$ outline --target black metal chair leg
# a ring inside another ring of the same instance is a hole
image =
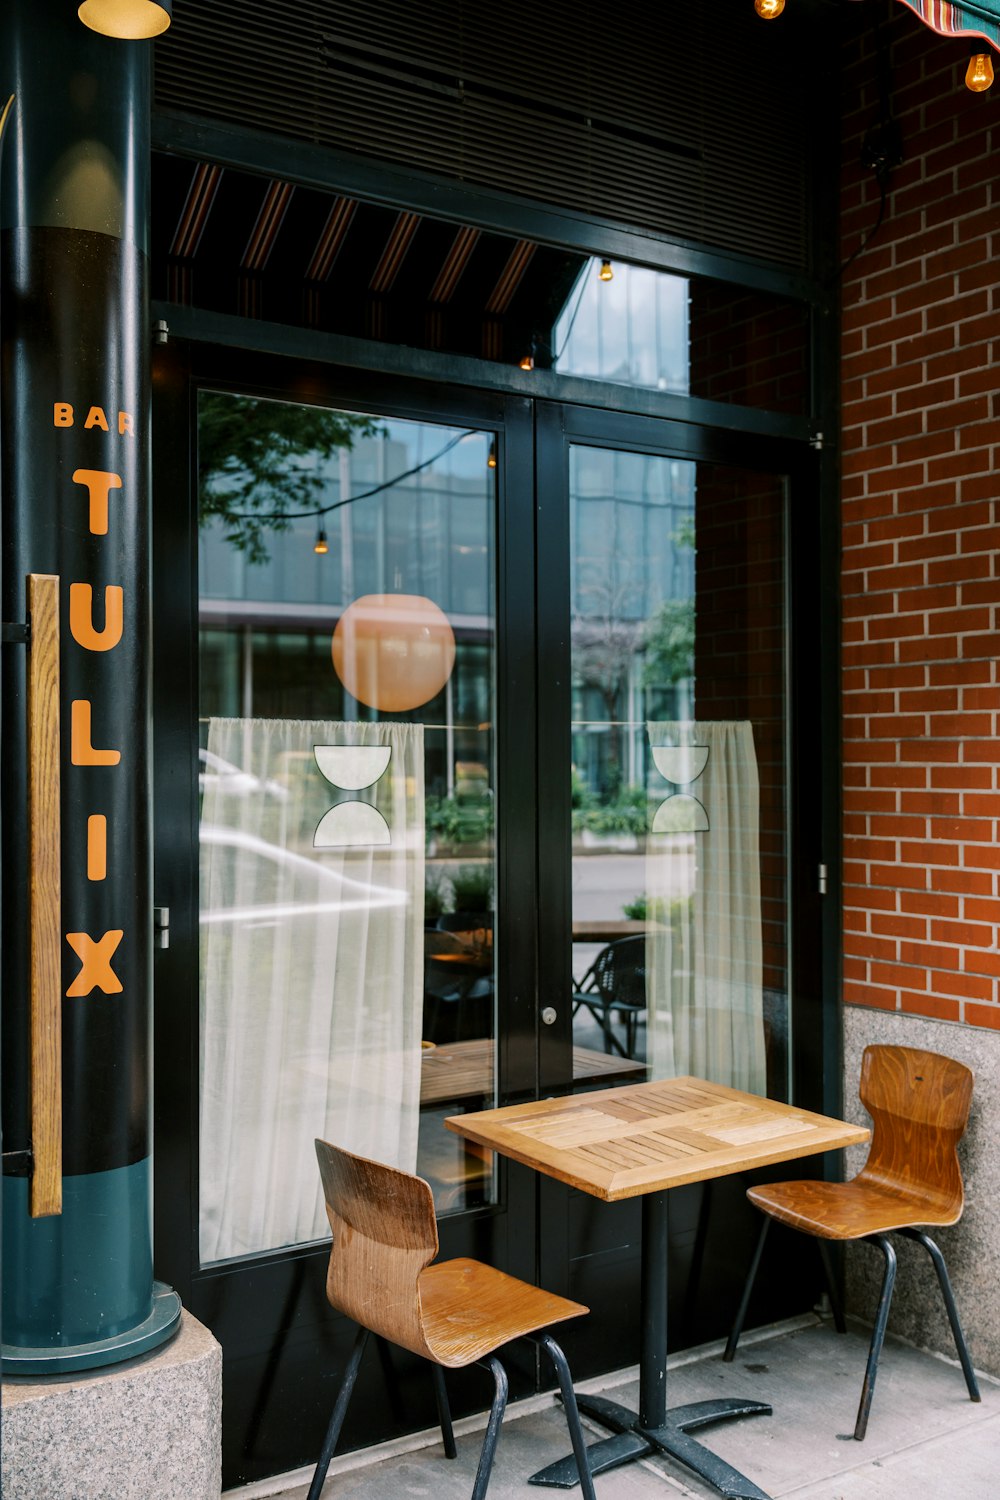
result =
[[[905,1228],[901,1233],[919,1243],[927,1250],[935,1267],[970,1398],[974,1402],[980,1402],[981,1396],[965,1339],[943,1255],[939,1247],[926,1232],[913,1228]]]
[[[492,1469],[499,1434],[508,1396],[508,1382],[505,1370],[494,1355],[481,1362],[494,1376],[495,1392],[481,1452],[471,1500],[484,1500]]]
[[[378,1335],[373,1335],[377,1354],[386,1389],[389,1407],[395,1421],[400,1424],[405,1420],[406,1410],[401,1395],[398,1381],[392,1360],[391,1346],[388,1341]]]
[[[829,1242],[816,1236],[816,1242],[822,1263],[832,1310],[836,1331],[841,1334],[846,1333],[846,1323]]]
[[[855,1440],[860,1441],[864,1439],[872,1400],[880,1355],[884,1341],[896,1271],[897,1261],[894,1248],[885,1235],[866,1236],[868,1242],[879,1246],[885,1258],[885,1267],[880,1298],[871,1340],[863,1388],[854,1433]]]
[[[575,1394],[567,1360],[561,1348],[550,1335],[541,1335],[540,1342],[547,1351],[555,1369],[566,1414],[567,1423],[579,1474],[583,1500],[596,1500],[596,1496]]]
[[[348,1361],[317,1465],[306,1500],[319,1500],[330,1462],[333,1456],[357,1377],[361,1360],[370,1331],[360,1326]]]
[[[760,1234],[751,1262],[738,1310],[722,1358],[726,1363],[733,1360],[746,1315],[752,1290],[759,1266],[765,1242],[771,1221],[766,1214],[763,1218]]]
[[[442,1367],[432,1363],[432,1371],[434,1382],[436,1403],[446,1459],[454,1459],[458,1456],[454,1436],[449,1401]]]

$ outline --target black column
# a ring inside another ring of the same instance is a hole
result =
[[[87,30],[63,0],[6,0],[0,24],[14,102],[2,176],[3,506],[2,608],[4,620],[23,619],[26,574],[56,574],[60,579],[63,1213],[32,1219],[27,1176],[6,1174],[3,1181],[4,1365],[17,1373],[61,1371],[129,1358],[168,1337],[180,1316],[176,1296],[154,1287],[151,1261],[150,1136],[151,888],[149,770],[149,379],[147,261],[150,45],[109,39]],[[25,694],[24,653],[6,647],[3,679],[3,1091],[4,1152],[30,1152]]]

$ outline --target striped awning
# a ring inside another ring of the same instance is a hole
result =
[[[1000,52],[1000,0],[901,0],[929,26],[942,35],[978,37],[984,38]]]

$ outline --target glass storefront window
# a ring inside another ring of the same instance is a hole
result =
[[[204,391],[199,399],[201,688],[200,692],[201,988],[200,1250],[207,1263],[322,1238],[326,1225],[312,1143],[317,1136],[427,1177],[441,1213],[493,1200],[493,1167],[443,1128],[443,1117],[464,1107],[486,1107],[495,1098],[494,825],[494,554],[496,477],[489,433]]]
[[[784,482],[781,477],[692,461],[579,445],[570,451],[573,714],[572,734],[574,1042],[645,1064],[653,1078],[688,1074],[783,1099],[788,1091],[787,827],[785,743]]]

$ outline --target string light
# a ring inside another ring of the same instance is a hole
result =
[[[328,543],[325,531],[321,526],[318,531],[313,551],[318,555],[324,555],[328,553],[329,549]]]
[[[990,53],[981,49],[978,43],[972,42],[970,59],[965,76],[965,84],[971,91],[979,93],[984,92],[990,88],[994,81],[994,69]]]
[[[600,269],[598,274],[600,280],[607,282],[611,281],[615,275],[609,259],[602,259]]]
[[[754,7],[758,16],[765,20],[775,19],[783,12],[785,5],[785,0],[754,0]]]
[[[494,440],[490,445],[487,461],[487,467],[491,469],[496,469],[497,465],[496,446]]]

